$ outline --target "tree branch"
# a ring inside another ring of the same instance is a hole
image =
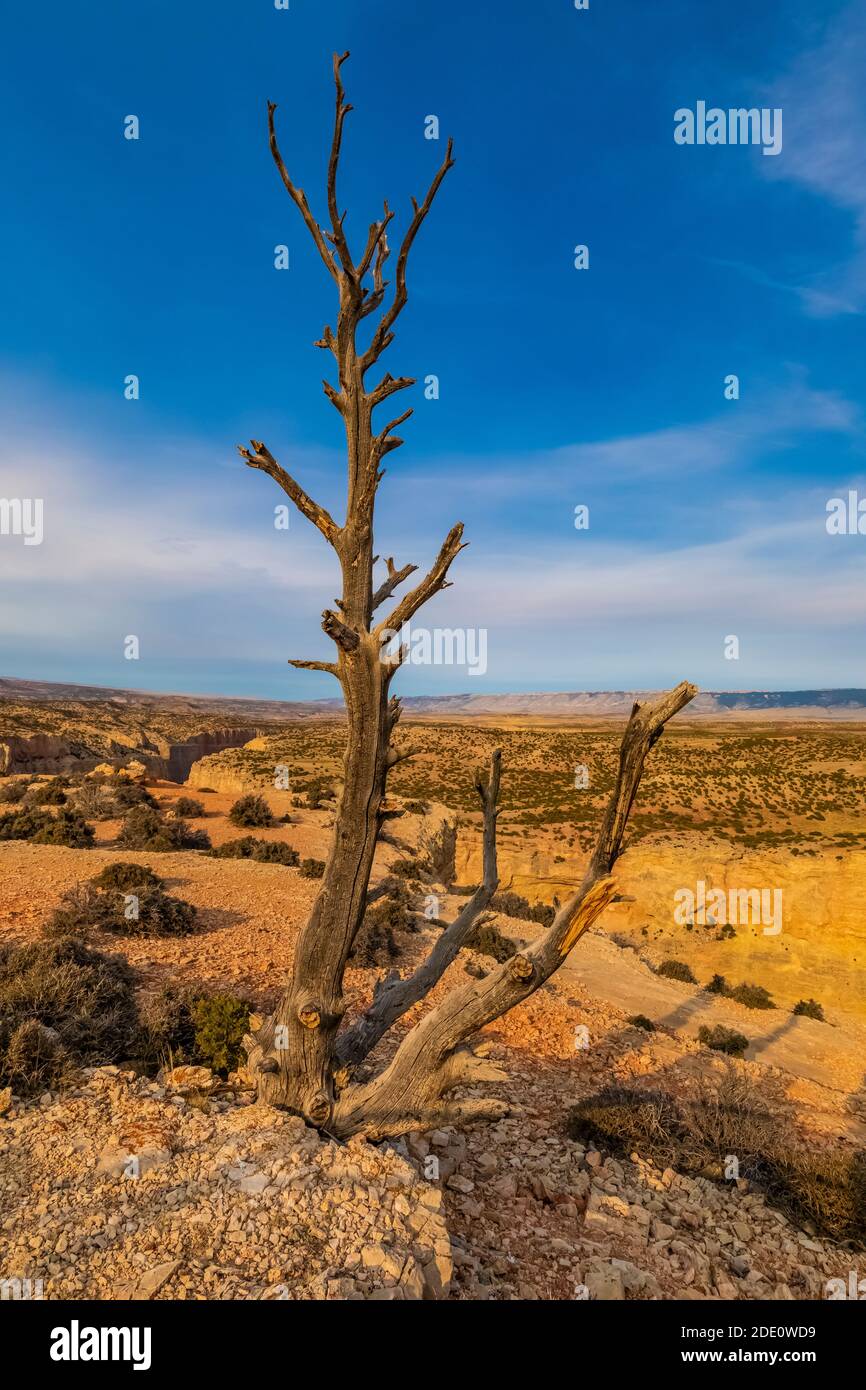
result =
[[[404,623],[410,619],[419,608],[438,592],[447,586],[447,575],[451,564],[458,554],[469,543],[462,543],[463,523],[457,523],[448,534],[432,567],[422,581],[408,594],[404,597],[390,615],[376,629],[376,635],[380,636],[387,631],[398,632]]]
[[[443,932],[422,964],[408,978],[388,977],[377,990],[371,1007],[337,1042],[337,1054],[342,1064],[353,1065],[364,1059],[389,1028],[417,1002],[428,995],[457,955],[480,915],[488,906],[498,887],[496,828],[501,770],[501,749],[492,752],[489,774],[485,780],[480,770],[476,772],[475,785],[484,814],[483,835],[483,881],[458,916]]]
[[[248,466],[266,473],[274,479],[288,495],[301,513],[319,529],[332,546],[336,548],[340,533],[340,529],[327,511],[311,499],[301,486],[278,464],[271,453],[261,441],[250,440],[251,449],[238,445],[238,450]]]
[[[444,177],[455,162],[452,156],[453,140],[449,137],[445,159],[434,177],[423,203],[419,206],[413,198],[414,215],[404,236],[398,256],[396,271],[396,283],[394,299],[377,326],[370,345],[361,360],[362,372],[366,371],[378,358],[393,338],[392,327],[407,301],[406,271],[409,253],[420,226],[427,215]]]
[[[387,372],[384,378],[368,397],[372,409],[397,391],[405,389],[415,384],[416,379],[407,377],[395,378]]]
[[[351,652],[359,646],[360,640],[358,632],[346,625],[331,610],[324,610],[322,617],[322,628],[344,651]]]
[[[386,562],[388,575],[386,579],[373,593],[371,604],[371,612],[375,611],[384,601],[390,597],[398,586],[412,573],[416,571],[418,567],[413,564],[407,564],[397,571],[394,565],[393,557],[387,557]]]
[[[336,1133],[346,1136],[361,1128],[370,1137],[405,1131],[407,1118],[417,1107],[428,1117],[442,1111],[444,1094],[456,1084],[452,1071],[455,1052],[470,1036],[526,998],[550,977],[616,895],[615,883],[608,873],[619,853],[625,824],[640,782],[647,754],[658,740],[667,721],[695,696],[697,688],[686,681],[649,704],[635,704],[622,740],[619,769],[614,792],[600,831],[597,846],[580,887],[558,912],[551,927],[532,944],[485,977],[454,990],[407,1034],[388,1067],[373,1082],[349,1087],[341,1094],[332,1118]]]
[[[339,671],[336,664],[323,661],[309,660],[289,659],[288,663],[295,668],[326,672],[339,678]]]
[[[304,192],[295,186],[289,175],[278,146],[275,129],[274,113],[277,108],[276,104],[268,101],[268,124],[270,149],[286,189],[297,206],[327,268],[334,278],[339,282],[339,271],[332,255],[327,246],[321,229],[312,214]]]
[[[396,436],[392,436],[390,432],[408,419],[414,412],[414,408],[410,407],[398,417],[391,421],[377,434],[373,437],[371,455],[376,462],[389,452],[403,445],[404,440]]]
[[[353,283],[357,283],[356,271],[344,232],[343,223],[345,215],[339,216],[336,185],[343,128],[346,115],[353,109],[351,104],[344,103],[344,92],[340,69],[349,56],[349,50],[340,55],[333,54],[333,68],[336,96],[334,129],[328,169],[327,194],[329,211],[333,228],[331,239],[336,249],[344,272]]]

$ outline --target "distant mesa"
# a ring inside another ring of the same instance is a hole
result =
[[[195,719],[196,715],[218,716],[248,727],[287,720],[333,717],[343,709],[340,698],[305,701],[283,701],[249,697],[162,693],[0,677],[0,737],[5,731],[2,701],[24,704],[44,702],[109,703]],[[448,716],[479,716],[570,717],[627,715],[636,699],[646,698],[654,692],[644,691],[586,691],[475,693],[401,697],[406,714]],[[701,692],[679,718],[729,717],[736,714],[805,718],[866,718],[866,689],[844,688],[785,691],[747,690]],[[204,727],[214,727],[211,718]]]

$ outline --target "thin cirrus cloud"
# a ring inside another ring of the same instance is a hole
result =
[[[856,0],[830,21],[819,44],[798,56],[788,70],[771,85],[769,103],[784,110],[784,145],[782,159],[761,161],[762,171],[768,177],[789,180],[851,215],[853,244],[850,252],[800,285],[788,286],[799,296],[806,311],[816,317],[863,313],[866,308],[866,51],[866,0]]]
[[[485,495],[473,497],[467,470],[456,487],[433,488],[434,474],[423,483],[424,507],[411,505],[421,479],[408,474],[383,515],[382,536],[393,519],[399,558],[427,567],[458,494],[468,505],[469,533],[479,541],[454,564],[454,587],[437,597],[421,621],[430,626],[486,627],[490,633],[489,670],[471,688],[526,688],[527,670],[554,689],[581,677],[570,647],[592,633],[600,664],[582,677],[608,686],[625,652],[637,684],[658,680],[657,655],[662,643],[719,653],[723,636],[746,626],[766,649],[774,634],[786,631],[791,668],[836,633],[862,626],[866,609],[853,538],[828,538],[821,490],[778,495],[767,514],[745,489],[738,497],[732,481],[740,465],[799,440],[804,432],[855,437],[859,414],[843,397],[807,388],[802,379],[732,413],[697,424],[549,451],[542,469],[532,472],[525,459],[485,464],[479,476],[495,479],[505,505],[525,488],[553,487],[583,470],[608,479],[727,470],[727,534],[711,539],[698,507],[695,527],[613,541],[602,531],[553,537],[539,525],[527,526],[507,552],[490,524],[484,534]],[[286,671],[287,657],[327,657],[330,645],[318,628],[319,614],[339,590],[335,557],[311,526],[292,513],[289,532],[274,530],[272,505],[283,498],[264,478],[257,492],[243,467],[233,476],[201,440],[188,442],[198,466],[184,475],[158,465],[179,450],[176,436],[151,439],[149,467],[117,468],[118,446],[102,432],[100,450],[83,449],[75,431],[49,413],[29,411],[45,430],[9,431],[0,447],[0,495],[40,495],[45,500],[45,541],[36,548],[6,536],[0,548],[5,673],[39,676],[52,652],[81,680],[159,688],[162,670],[178,671],[171,688],[202,689],[229,664],[262,663],[258,692],[305,699],[334,693],[324,678]],[[409,690],[466,688],[465,671],[406,671],[404,685]],[[853,683],[848,663],[827,652],[821,683]],[[134,668],[120,659],[123,637],[140,634],[144,660]],[[717,685],[725,679],[709,661],[694,677]]]
[[[624,435],[604,441],[571,444],[509,456],[500,454],[493,459],[479,460],[477,456],[454,456],[436,460],[434,470],[421,466],[407,477],[411,487],[433,488],[449,470],[459,474],[461,495],[479,494],[492,501],[507,501],[526,493],[560,492],[566,483],[587,480],[603,487],[629,481],[682,480],[727,469],[737,471],[802,442],[803,437],[815,433],[855,441],[861,432],[861,411],[839,392],[810,388],[801,369],[791,368],[791,380],[783,386],[758,392],[756,396],[705,420],[687,424]],[[495,475],[495,487],[491,489],[490,476]]]

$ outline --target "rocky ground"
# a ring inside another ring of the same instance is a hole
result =
[[[200,1068],[179,1068],[166,1087],[112,1067],[91,1070],[80,1089],[27,1106],[14,1106],[0,1129],[0,1161],[3,1173],[2,1270],[4,1279],[41,1280],[44,1298],[164,1299],[410,1299],[443,1297],[449,1286],[453,1266],[440,1188],[421,1179],[415,1167],[393,1148],[373,1148],[361,1141],[339,1146],[305,1127],[301,1120],[248,1104],[249,1097],[206,1098],[214,1080]]]
[[[442,1130],[375,1147],[358,1138],[342,1145],[321,1137],[294,1118],[258,1108],[242,1093],[210,1095],[216,1080],[198,1068],[180,1068],[162,1085],[112,1067],[92,1070],[74,1092],[12,1105],[0,1127],[3,1200],[0,1227],[0,1267],[4,1279],[21,1279],[50,1299],[422,1299],[804,1299],[824,1297],[829,1278],[847,1279],[853,1256],[796,1229],[743,1182],[725,1186],[664,1171],[638,1158],[622,1163],[568,1139],[546,1106],[464,1133]],[[549,1103],[557,1094],[534,1089],[534,1099]]]

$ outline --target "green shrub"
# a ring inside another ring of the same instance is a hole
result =
[[[307,806],[312,809],[320,809],[327,803],[335,799],[337,795],[332,779],[325,777],[318,777],[311,780],[304,789]]]
[[[196,1058],[216,1072],[225,1073],[236,1070],[243,1053],[243,1039],[249,1028],[250,1005],[246,1002],[226,993],[216,993],[198,998],[191,1011],[195,1030],[194,1045]]]
[[[389,873],[397,878],[410,879],[417,879],[430,874],[432,867],[429,860],[406,858],[394,861],[389,867]]]
[[[105,866],[102,870],[91,882],[96,888],[115,889],[125,892],[130,892],[143,887],[163,887],[163,881],[150,867],[128,862],[118,861]]]
[[[769,992],[762,986],[747,983],[743,983],[728,991],[728,997],[746,1007],[760,1010],[772,1009],[776,1007]]]
[[[404,809],[411,814],[417,814],[421,815],[426,814],[428,807],[428,803],[421,800],[408,800],[404,802]]]
[[[698,1037],[700,1042],[714,1050],[722,1052],[742,1059],[749,1044],[749,1039],[744,1035],[723,1025],[716,1025],[712,1027],[701,1025],[698,1031]]]
[[[536,922],[546,927],[550,926],[555,916],[555,908],[548,904],[541,903],[531,904],[524,896],[512,891],[498,893],[493,896],[490,906],[493,910],[514,918]]]
[[[155,993],[145,997],[140,1006],[140,1032],[136,1047],[136,1056],[148,1070],[154,1071],[161,1067],[195,1063],[197,1059],[195,1049],[195,1026],[193,1012],[197,999],[203,997],[189,986],[164,985]]]
[[[204,1065],[223,1073],[236,1069],[242,1058],[242,1040],[249,1027],[250,1005],[245,1001],[221,992],[205,993],[187,986],[167,985],[145,998],[141,1005],[138,1057],[151,1070],[184,1064]]]
[[[141,784],[124,779],[118,779],[116,783],[111,784],[112,801],[115,812],[122,815],[129,809],[139,806],[156,807],[157,803],[152,794]]]
[[[298,852],[282,841],[268,841],[251,836],[245,836],[224,843],[211,851],[212,857],[232,859],[236,858],[251,859],[257,862],[282,864],[291,867],[297,867],[299,860]]]
[[[147,806],[135,806],[125,817],[117,843],[126,849],[168,852],[189,849],[210,849],[210,838],[204,830],[193,831],[183,819],[166,820],[159,811]]]
[[[818,1021],[826,1021],[822,1005],[813,999],[807,1000],[799,1000],[795,1005],[792,1011],[794,1015],[809,1017]]]
[[[191,934],[196,930],[197,910],[192,904],[164,893],[160,888],[140,888],[133,894],[117,894],[119,912],[116,918],[116,925],[110,928],[119,934],[154,937],[183,936]]]
[[[628,1019],[629,1024],[649,1032],[655,1032],[655,1024],[646,1015],[638,1014]]]
[[[729,986],[726,979],[722,974],[715,973],[705,987],[706,992],[724,996],[729,993]]]
[[[156,937],[187,935],[195,931],[197,911],[191,904],[165,894],[159,886],[138,886],[132,891],[98,888],[91,883],[77,886],[65,894],[43,929],[44,936],[85,936],[89,930],[96,929],[123,935]]]
[[[399,955],[400,949],[394,935],[395,931],[406,931],[409,921],[407,908],[404,901],[397,897],[386,897],[379,900],[366,910],[364,918],[351,950],[350,957],[355,965],[368,967],[386,966]]]
[[[269,805],[263,797],[251,794],[242,797],[234,803],[229,812],[229,821],[237,827],[271,827],[274,823],[274,818]]]
[[[202,803],[198,800],[187,796],[182,796],[176,800],[172,808],[171,808],[176,816],[186,818],[200,818],[205,816],[205,810]]]
[[[664,960],[656,969],[656,974],[660,976],[691,984],[697,984],[697,980],[688,964],[675,960]]]
[[[0,786],[0,804],[16,804],[21,802],[28,790],[29,782],[23,779],[17,778]]]
[[[23,807],[19,811],[0,816],[0,840],[29,840],[34,843],[58,845],[75,848],[90,848],[94,840],[94,830],[79,813],[68,806],[63,806],[55,817],[48,811]]]
[[[59,940],[42,940],[23,946],[0,946],[0,1085],[10,1085],[17,1094],[31,1094],[66,1083],[77,1066],[115,1063],[128,1057],[138,1031],[132,971],[123,959],[94,952],[73,937]]]
[[[322,878],[326,867],[325,862],[312,858],[305,858],[300,863],[300,877],[317,879]]]
[[[36,782],[29,787],[26,797],[27,803],[31,805],[54,805],[58,806],[66,804],[67,798],[62,781],[58,778],[54,778],[46,782]]]
[[[495,924],[488,922],[478,924],[472,929],[464,942],[464,946],[492,958],[501,963],[513,957],[517,952],[517,948],[513,942],[503,934]]]

